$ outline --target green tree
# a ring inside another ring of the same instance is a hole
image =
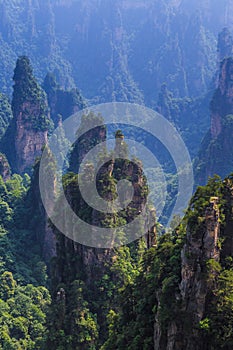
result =
[[[13,78],[14,82],[13,90],[12,109],[14,117],[15,119],[21,111],[25,119],[31,123],[34,129],[43,131],[51,129],[52,125],[51,121],[48,116],[48,109],[45,92],[42,89],[37,82],[33,74],[32,68],[28,57],[24,56],[20,56],[17,60]]]

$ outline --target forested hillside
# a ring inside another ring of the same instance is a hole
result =
[[[220,2],[203,0],[179,1],[148,0],[142,1],[121,0],[53,1],[49,0],[29,2],[25,0],[7,1],[1,0],[0,5],[0,12],[2,20],[0,24],[1,40],[0,59],[1,65],[0,87],[2,92],[9,92],[13,68],[17,57],[21,55],[29,55],[37,76],[42,81],[48,70],[54,72],[60,85],[64,88],[70,88],[77,85],[86,97],[100,101],[107,101],[116,100],[144,102],[151,105],[155,103],[162,83],[167,83],[169,89],[173,91],[176,97],[192,97],[200,95],[209,88],[216,70],[217,54],[216,48],[217,36],[223,27],[232,27],[232,4],[230,0]]]
[[[172,104],[168,101],[170,118],[181,131],[192,155],[196,156],[201,139],[208,129],[209,117],[208,106],[215,83],[220,60],[232,51],[231,34],[223,31],[218,39],[218,34],[227,26],[231,32],[231,1],[220,2],[196,1],[138,1],[124,0],[110,1],[53,1],[49,0],[30,2],[23,0],[0,2],[0,12],[2,20],[0,24],[1,39],[0,56],[0,90],[10,96],[12,92],[12,73],[18,56],[29,55],[36,76],[41,85],[46,76],[44,88],[49,97],[52,119],[56,119],[58,114],[68,117],[74,110],[69,105],[80,99],[76,86],[91,104],[114,101],[135,102],[156,108],[167,115],[167,109],[161,108],[161,95],[164,83],[173,96]],[[70,90],[69,95],[60,90]]]
[[[9,0],[0,0],[0,350],[231,350],[233,346],[233,143],[233,1],[183,0]],[[132,102],[140,105],[140,124],[136,124],[137,113],[130,117],[129,106],[121,110],[120,121],[115,116],[116,104],[110,104],[109,114],[114,116],[114,123],[91,107],[103,102]],[[157,160],[148,167],[153,178],[148,179],[142,152],[133,152],[132,139],[142,147],[147,148]],[[194,193],[184,209],[170,218],[177,199],[182,191],[188,193],[190,184]],[[154,126],[164,137],[144,128],[147,122],[146,106],[151,108],[150,115],[160,116]],[[79,124],[68,124],[71,114],[79,118]],[[186,151],[190,164],[175,162],[183,157]],[[164,204],[161,216],[155,203]],[[98,147],[101,151],[88,157],[89,152]],[[96,199],[98,195],[105,204],[105,211]],[[69,133],[76,136],[75,141],[70,142]],[[76,216],[69,217],[70,208]],[[46,178],[45,191],[41,185]],[[138,225],[129,226],[138,219]],[[184,141],[181,148],[178,138]]]

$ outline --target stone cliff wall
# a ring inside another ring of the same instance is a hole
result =
[[[36,130],[33,126],[32,123],[28,117],[33,115],[36,119],[40,113],[39,106],[29,102],[25,102],[22,106],[20,111],[16,118],[16,129],[15,140],[16,162],[16,168],[20,174],[27,171],[31,172],[31,168],[34,163],[36,158],[41,156],[42,150],[45,144],[47,144],[47,130],[45,131]]]
[[[129,198],[133,190],[132,199],[128,205],[117,214],[106,214],[99,211],[88,206],[86,202],[84,201],[80,192],[77,180],[72,181],[66,188],[66,196],[71,207],[79,216],[88,211],[89,222],[93,227],[93,233],[96,226],[104,227],[109,224],[117,224],[118,220],[123,220],[127,223],[131,222],[135,217],[141,213],[146,203],[148,190],[141,163],[118,158],[108,161],[99,169],[97,175],[93,166],[89,164],[82,175],[92,181],[96,178],[96,184],[98,192],[103,199],[109,202],[109,206],[112,206],[111,201],[118,196],[119,201],[123,203],[125,199]],[[64,236],[61,242],[67,246],[70,251],[70,255],[79,256],[90,281],[94,278],[95,267],[102,267],[112,259],[115,253],[113,249],[104,249],[98,248],[98,236],[96,243],[96,248],[88,247],[72,241]],[[102,128],[95,128],[92,132],[92,137],[85,138],[86,142],[96,142],[98,133],[98,138],[101,142],[105,136],[105,130]],[[156,244],[156,230],[155,225],[151,225],[152,227],[145,237],[146,244],[148,248]],[[132,186],[130,186],[128,195],[126,191],[122,192],[119,188],[117,194],[115,184],[119,181],[125,179],[131,182]],[[82,147],[78,148],[74,147],[74,153],[78,151],[78,154],[73,155],[73,160],[81,160],[85,155],[87,148]],[[152,208],[149,218],[150,222],[155,222],[155,212]],[[120,147],[121,141],[116,140],[116,148]],[[64,247],[58,246],[58,252],[61,249],[65,251]],[[68,259],[65,264],[71,264]],[[72,267],[78,269],[79,265]],[[114,248],[114,237],[112,244]],[[86,181],[83,177],[81,181]],[[65,277],[60,276],[61,280]],[[117,152],[120,153],[119,149]]]
[[[190,226],[187,227],[186,241],[181,253],[181,280],[179,288],[180,292],[176,297],[177,303],[179,303],[178,314],[174,314],[174,319],[170,321],[166,330],[161,329],[159,319],[159,315],[156,315],[154,334],[154,350],[200,350],[204,348],[200,342],[201,341],[199,323],[203,318],[208,303],[208,299],[213,287],[213,282],[207,276],[207,264],[210,259],[217,261],[220,259],[220,251],[218,247],[218,243],[220,231],[218,201],[218,197],[212,197],[209,205],[206,209],[205,216],[202,223],[196,231]],[[157,292],[158,304],[160,303],[159,292]]]
[[[217,174],[223,178],[232,172],[233,164],[232,144],[233,126],[233,117],[232,119],[233,111],[233,58],[226,58],[221,63],[218,86],[213,96],[210,107],[211,121],[210,131],[208,132],[203,140],[198,156],[194,163],[195,179],[197,185],[204,185],[207,183],[208,177]]]
[[[220,69],[219,80],[218,87],[214,94],[211,105],[211,134],[212,138],[216,138],[221,133],[222,127],[222,118],[227,115],[233,113],[233,58],[227,58],[222,61]]]
[[[8,180],[10,178],[11,172],[9,164],[4,154],[0,153],[0,175],[2,176],[3,180],[4,181]]]

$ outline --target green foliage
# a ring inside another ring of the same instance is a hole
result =
[[[33,74],[29,59],[25,56],[21,56],[17,60],[13,78],[14,82],[14,87],[12,103],[12,109],[15,118],[21,111],[24,117],[25,122],[29,122],[33,129],[37,131],[43,131],[51,129],[52,125],[51,121],[48,116],[48,109],[46,100],[46,96],[44,92],[37,82]]]
[[[206,263],[207,270],[209,283],[210,282],[216,280],[222,269],[220,263],[218,262],[214,259],[209,259]]]
[[[208,344],[214,348],[222,349],[227,350],[232,348],[233,344],[233,331],[232,333],[233,325],[233,273],[232,268],[228,270],[224,270],[220,273],[218,277],[216,286],[213,292],[213,296],[210,307],[208,308],[207,317],[200,321],[200,326],[204,340]]]
[[[5,132],[12,118],[12,113],[11,106],[9,100],[7,96],[1,93],[0,94],[0,139],[1,139]]]
[[[83,282],[76,280],[71,284],[70,293],[71,301],[72,305],[71,312],[67,315],[70,325],[70,331],[72,335],[72,345],[71,349],[75,347],[78,349],[96,349],[96,342],[98,338],[98,328],[97,323],[96,316],[91,313],[88,307],[88,303],[84,300],[83,295]]]
[[[166,85],[167,84],[163,84],[160,91],[158,95],[157,105],[157,109],[159,113],[160,113],[175,125],[183,139],[189,151],[191,158],[195,157],[198,153],[201,142],[205,134],[208,130],[210,121],[209,120],[209,101],[211,92],[199,96],[195,98],[186,97],[180,98],[175,97],[173,92],[169,91]]]
[[[14,296],[16,283],[13,278],[13,276],[11,272],[9,272],[5,271],[0,277],[0,296],[5,302],[8,298],[9,299]]]
[[[60,288],[56,295],[56,298],[53,302],[52,308],[49,317],[49,322],[52,326],[50,330],[47,342],[47,346],[52,349],[66,349],[70,350],[75,349],[86,349],[95,350],[98,337],[98,328],[96,316],[90,312],[87,301],[85,300],[83,295],[85,287],[83,281],[75,280],[69,285],[67,290]]]
[[[76,88],[69,90],[62,89],[57,82],[54,74],[48,73],[45,78],[43,85],[43,87],[47,95],[50,109],[51,116],[56,126],[60,120],[64,120],[76,112],[81,110],[86,107],[86,103],[78,89]]]
[[[30,224],[28,208],[32,206],[28,192],[31,185],[30,177],[26,174],[22,176],[15,174],[4,182],[0,175],[0,286],[0,349],[44,349],[46,337],[46,316],[50,302],[50,295],[48,290],[42,285],[46,285],[47,273],[45,264],[41,259],[38,244],[35,239],[33,232],[30,228]]]
[[[30,197],[28,192],[30,185],[30,177],[26,174],[22,176],[15,174],[4,183],[0,176],[0,212],[1,210],[0,223],[1,230],[0,239],[0,252],[2,264],[0,271],[8,270],[14,274],[14,278],[22,283],[33,283],[36,285],[46,283],[47,276],[45,268],[45,264],[41,261],[39,244],[33,231],[32,223],[35,218],[36,213],[31,214],[30,210],[35,204],[35,198]]]
[[[214,199],[220,211],[221,239],[225,238],[222,244],[223,257],[226,252],[226,245],[231,244],[231,238],[224,234],[227,227],[226,218],[232,222],[232,207],[226,199],[229,198],[229,192],[232,187],[232,176],[223,181],[218,177],[210,179],[207,186],[198,188],[191,201],[185,217],[179,225],[174,230],[159,237],[156,248],[154,247],[145,252],[139,266],[136,271],[123,287],[118,290],[117,301],[117,307],[110,309],[107,317],[108,325],[108,338],[100,350],[123,349],[152,349],[154,345],[153,340],[155,318],[158,323],[163,336],[167,339],[167,331],[171,321],[179,325],[183,324],[185,318],[184,337],[187,331],[187,337],[191,336],[190,324],[189,314],[183,314],[182,296],[180,294],[181,270],[181,251],[185,242],[186,228],[188,224],[194,238],[198,231],[202,232],[207,228],[203,225],[206,209]],[[232,314],[233,310],[232,287],[233,281],[231,256],[227,256],[219,262],[214,259],[203,261],[205,265],[205,272],[201,277],[213,288],[208,293],[208,301],[203,319],[195,326],[199,335],[200,344],[205,343],[208,348],[230,350],[233,343],[232,328]]]
[[[80,164],[84,156],[93,148],[98,144],[106,140],[106,127],[104,124],[104,119],[100,114],[96,115],[92,112],[82,115],[81,122],[77,131],[76,132],[76,141],[73,146],[70,157],[70,171],[78,173]],[[107,153],[104,145],[102,155],[103,157]],[[97,161],[94,156],[93,162]]]
[[[48,96],[49,99],[51,95],[51,100],[56,91],[58,87],[58,84],[57,84],[55,75],[50,72],[48,72],[44,80],[43,87]]]
[[[116,287],[118,287],[119,293],[123,288],[124,290],[125,286],[130,285],[134,282],[136,275],[138,274],[137,267],[132,256],[131,257],[132,253],[128,246],[124,246],[119,248],[116,250],[116,255],[114,259],[110,268],[110,270],[113,274],[117,282],[116,283]]]
[[[18,285],[10,272],[6,271],[0,276],[1,283],[0,292],[0,344],[2,349],[43,349],[46,333],[46,327],[45,325],[47,309],[50,303],[50,298],[48,290],[43,287],[36,287],[32,285],[22,286]]]
[[[218,207],[220,211],[220,216],[218,221],[223,222],[225,218],[224,215],[224,205],[225,201],[223,197],[223,193],[224,185],[220,177],[216,175],[212,178],[210,178],[206,186],[199,186],[196,191],[190,202],[190,204],[186,214],[186,218],[188,221],[190,226],[194,232],[199,230],[202,226],[203,219],[205,218],[206,209],[209,204],[212,197],[218,197]]]
[[[128,279],[119,290],[119,294],[117,298],[118,302],[116,310],[110,310],[107,318],[109,335],[107,340],[101,348],[101,350],[124,349],[127,345],[127,349],[149,349],[153,348],[153,341],[154,323],[156,312],[159,318],[162,328],[166,328],[167,323],[170,319],[175,317],[177,306],[174,294],[179,291],[178,287],[180,279],[180,251],[183,240],[182,234],[180,237],[176,234],[168,234],[160,237],[157,248],[153,247],[144,253],[143,257],[133,271],[128,270]],[[125,266],[121,268],[122,272],[126,270],[126,265],[123,258],[121,261]],[[160,305],[158,305],[157,295],[159,294],[160,298]],[[117,269],[118,265],[112,268]]]

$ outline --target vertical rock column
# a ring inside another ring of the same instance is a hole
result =
[[[186,243],[182,251],[182,263],[180,291],[181,293],[183,305],[183,311],[186,316],[183,327],[184,329],[184,345],[183,349],[188,350],[200,350],[200,345],[198,342],[200,339],[198,328],[199,323],[203,317],[205,311],[208,295],[211,291],[212,287],[212,282],[208,280],[206,273],[206,263],[211,259],[219,262],[220,254],[218,246],[218,240],[220,232],[219,214],[218,205],[217,207],[218,197],[212,197],[209,205],[206,209],[203,225],[195,232],[193,232],[191,227],[188,227],[187,232],[187,238]]]
[[[218,197],[212,197],[209,204],[206,209],[204,217],[200,218],[202,222],[197,227],[193,227],[188,223],[187,230],[186,241],[181,252],[181,281],[179,286],[180,292],[176,295],[177,309],[174,313],[174,317],[170,320],[166,329],[162,328],[159,315],[159,310],[155,318],[154,335],[154,350],[203,350],[205,349],[200,342],[201,337],[200,334],[199,322],[203,319],[208,302],[208,298],[212,290],[214,281],[208,278],[208,263],[210,260],[219,261],[220,257],[220,251],[218,247],[218,240],[220,232],[218,201]],[[158,310],[160,309],[160,291],[157,291]]]
[[[15,171],[21,174],[25,172],[31,172],[31,168],[36,158],[41,155],[42,148],[47,142],[48,129],[51,124],[48,109],[46,96],[44,92],[38,84],[33,74],[29,59],[25,56],[21,56],[17,61],[13,79],[14,81],[12,106],[13,114],[13,136],[12,145],[14,149],[15,156],[14,154],[15,163],[13,167]]]

